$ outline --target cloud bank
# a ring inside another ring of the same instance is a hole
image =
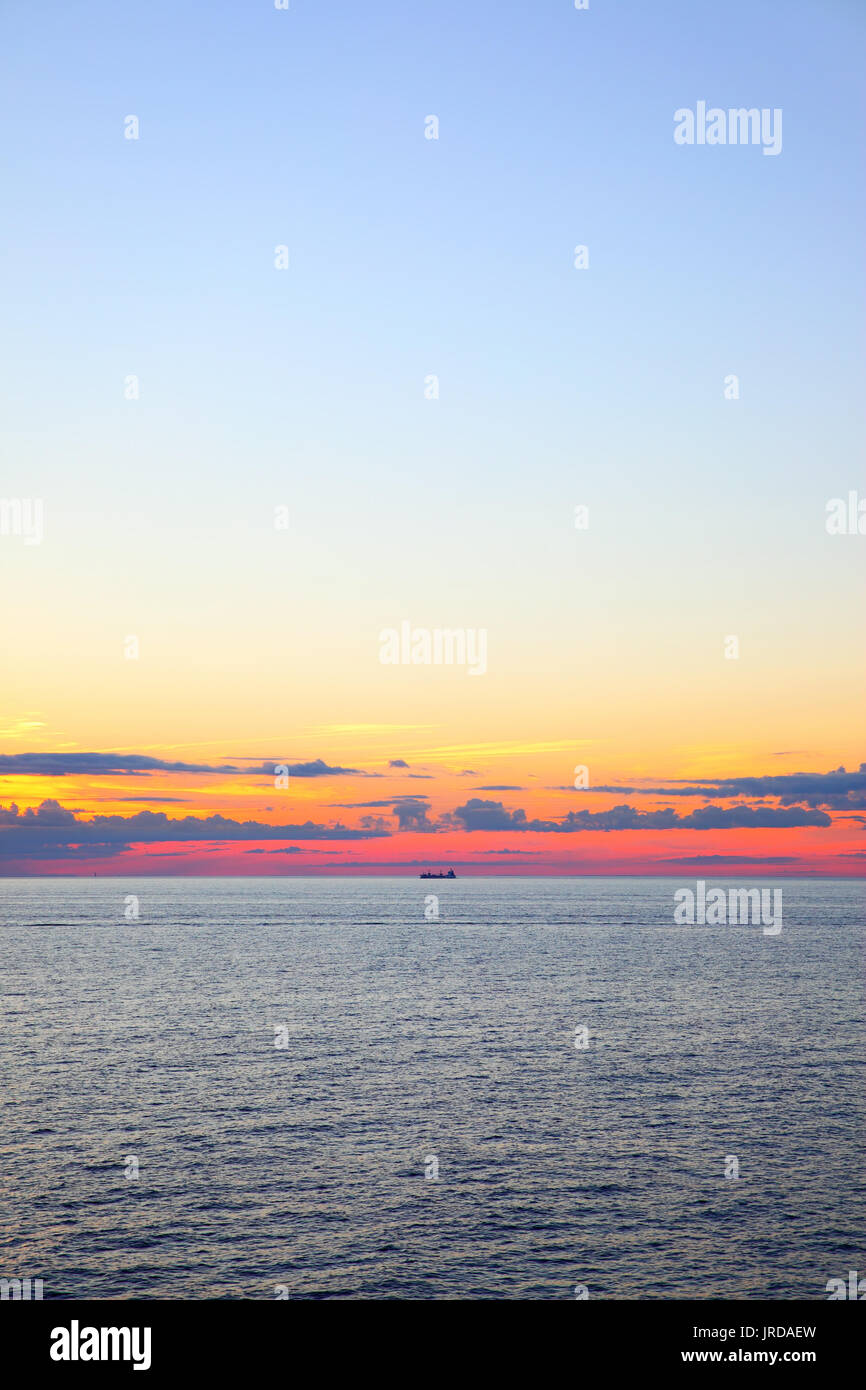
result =
[[[375,777],[381,774],[365,772],[358,769],[330,766],[320,759],[290,763],[281,757],[241,768],[235,764],[203,764],[178,761],[173,762],[147,755],[81,752],[77,753],[28,753],[0,755],[0,775],[39,776],[57,777],[68,776],[146,776],[153,772],[166,772],[192,774],[216,774],[246,776],[265,774],[273,777],[276,767],[287,767],[289,775],[301,778],[328,776],[346,776]]]
[[[593,787],[594,792],[621,795],[644,795],[682,797],[703,797],[707,799],[759,798],[770,797],[785,805],[797,804],[841,810],[866,808],[866,763],[862,763],[857,771],[848,772],[842,767],[827,773],[801,773],[719,779],[706,783],[693,779],[678,779],[671,785],[656,787],[599,786]]]
[[[220,816],[170,818],[163,812],[143,811],[131,816],[98,815],[85,821],[53,800],[46,800],[36,810],[30,809],[21,812],[16,804],[7,808],[0,806],[0,856],[49,856],[55,851],[78,847],[88,851],[115,852],[128,849],[134,844],[148,844],[172,841],[260,841],[360,840],[387,837],[390,831],[380,828],[351,829],[340,824],[327,826],[308,821],[300,825],[276,825],[254,821],[241,822]]]
[[[656,830],[719,830],[741,828],[764,828],[831,825],[831,818],[824,811],[786,808],[736,806],[727,808],[706,806],[681,817],[672,807],[644,813],[626,804],[596,812],[585,810],[569,813],[560,821],[528,820],[522,808],[510,812],[498,801],[471,798],[452,813],[467,831],[497,831],[551,833],[576,833],[582,831]]]

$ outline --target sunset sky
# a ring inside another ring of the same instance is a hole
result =
[[[1,535],[0,874],[412,872],[452,865],[457,873],[862,873],[866,862],[862,610],[866,535],[827,533],[827,502],[866,490],[862,459],[862,113],[858,93],[864,10],[843,0],[823,6],[804,63],[803,29],[815,7],[729,4],[477,3],[228,3],[56,6],[48,17],[15,0],[5,8],[0,113],[5,126],[2,281],[5,327],[0,498],[41,500],[45,532],[35,544],[9,521]],[[783,150],[675,145],[674,111],[707,103],[783,110]],[[486,668],[381,663],[381,632],[411,628],[485,631]],[[574,246],[589,247],[589,267],[574,269]]]

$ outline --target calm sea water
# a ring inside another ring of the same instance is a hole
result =
[[[862,1150],[864,885],[837,881],[784,881],[784,932],[771,938],[753,926],[675,926],[672,894],[685,880],[499,878],[425,884],[416,879],[0,880],[3,976],[0,1276],[43,1278],[46,1297],[274,1298],[283,1285],[291,1298],[573,1298],[580,1283],[592,1298],[824,1298],[827,1279],[866,1269]],[[440,920],[423,917],[428,892],[439,894]],[[123,917],[129,894],[139,897],[139,920]],[[738,1161],[739,1178],[725,1177],[729,1155]],[[574,1046],[580,1027],[589,1029],[588,1048]]]

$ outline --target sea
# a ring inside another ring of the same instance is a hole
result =
[[[509,877],[424,881],[412,877],[0,879],[3,1014],[0,1035],[0,1278],[42,1279],[43,1299],[827,1299],[827,1281],[866,1271],[863,1135],[864,1083],[863,882],[820,879],[755,880],[746,886],[782,888],[782,931],[767,935],[760,925],[678,925],[674,897],[685,878]]]

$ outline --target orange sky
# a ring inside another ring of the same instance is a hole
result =
[[[453,867],[458,874],[756,874],[817,873],[850,876],[863,874],[866,796],[854,779],[841,790],[826,774],[844,764],[852,774],[860,762],[851,748],[846,759],[825,749],[769,748],[680,745],[657,754],[657,767],[635,747],[612,748],[599,715],[595,738],[508,739],[491,727],[486,738],[455,740],[437,723],[311,726],[305,736],[266,741],[211,740],[105,748],[58,738],[32,713],[4,723],[0,757],[0,805],[8,810],[0,828],[4,873],[156,874],[417,873],[426,868]],[[514,827],[514,813],[525,812],[525,821],[559,825],[573,812],[605,813],[623,805],[641,817],[671,809],[677,824],[636,829],[525,830]],[[142,833],[141,813],[164,813],[169,819],[223,816],[235,826],[253,822],[241,840],[224,837],[216,827],[208,840],[162,838],[152,821]],[[32,827],[23,818],[50,801],[75,817],[74,828],[19,852]],[[718,812],[765,814],[770,824],[697,827],[677,823],[703,806]],[[122,765],[127,754],[213,770],[228,764],[237,772],[137,770]],[[813,774],[803,798],[784,780],[744,790],[717,784],[719,779],[788,778],[797,773]],[[95,817],[123,817],[133,826],[125,843],[114,821],[102,844],[90,847]],[[458,675],[437,671],[443,698]],[[784,815],[820,823],[774,824]],[[288,827],[278,839],[266,838],[267,827]],[[103,761],[79,772],[93,751]],[[36,765],[56,775],[34,775]]]

